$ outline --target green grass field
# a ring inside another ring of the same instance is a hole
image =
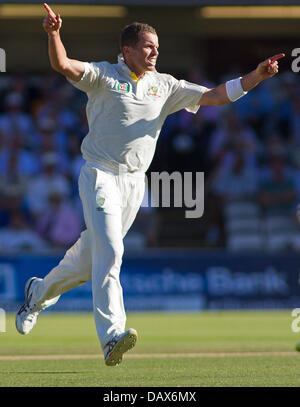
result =
[[[240,312],[186,313],[140,313],[128,314],[127,327],[133,327],[138,330],[139,340],[135,348],[124,356],[123,363],[116,367],[106,367],[98,343],[92,314],[81,313],[73,314],[63,314],[46,312],[39,317],[38,324],[28,336],[22,336],[16,332],[14,324],[14,315],[7,315],[6,333],[0,333],[0,386],[21,387],[34,386],[77,387],[86,386],[114,387],[169,386],[232,386],[300,386],[300,353],[295,351],[295,345],[300,339],[300,335],[291,331],[292,314],[289,310],[277,312]]]

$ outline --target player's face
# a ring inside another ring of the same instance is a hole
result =
[[[154,71],[158,55],[158,47],[159,47],[157,35],[149,32],[141,32],[139,35],[139,41],[135,47],[125,47],[127,48],[125,56],[126,62],[133,71],[138,75],[140,75],[147,71]]]

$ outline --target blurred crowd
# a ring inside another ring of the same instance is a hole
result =
[[[160,136],[155,157],[149,171],[203,171],[205,175],[205,219],[206,231],[203,246],[226,247],[226,231],[224,227],[224,208],[231,201],[254,201],[264,214],[281,213],[294,219],[296,206],[300,199],[300,83],[295,74],[287,72],[261,84],[237,102],[221,107],[201,107],[196,115],[181,111],[168,117]],[[2,75],[0,83],[0,253],[12,253],[28,251],[39,253],[66,249],[76,241],[85,226],[77,186],[78,177],[83,161],[80,151],[80,145],[88,130],[85,112],[86,95],[74,88],[61,76],[51,73],[43,75]],[[159,219],[154,208],[143,205],[129,237],[134,245],[159,246]],[[186,79],[209,87],[215,86],[200,70],[187,72]],[[230,78],[219,78],[222,82]]]

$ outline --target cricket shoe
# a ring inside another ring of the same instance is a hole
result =
[[[39,309],[36,304],[31,303],[33,289],[36,284],[43,279],[35,277],[31,277],[26,283],[25,288],[25,302],[20,308],[16,316],[16,320],[15,322],[17,331],[21,334],[25,335],[29,333],[32,329],[36,323],[38,315],[42,309]]]
[[[116,336],[106,344],[104,348],[105,362],[106,366],[114,366],[119,365],[122,361],[123,354],[135,346],[138,336],[136,330],[130,328],[122,334]]]

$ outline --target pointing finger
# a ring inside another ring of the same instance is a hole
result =
[[[49,7],[47,3],[44,3],[43,5],[46,10],[51,17],[55,18],[56,16],[52,9]]]
[[[271,62],[272,63],[286,56],[285,55],[284,53],[280,53],[282,54],[278,54],[270,58]]]

